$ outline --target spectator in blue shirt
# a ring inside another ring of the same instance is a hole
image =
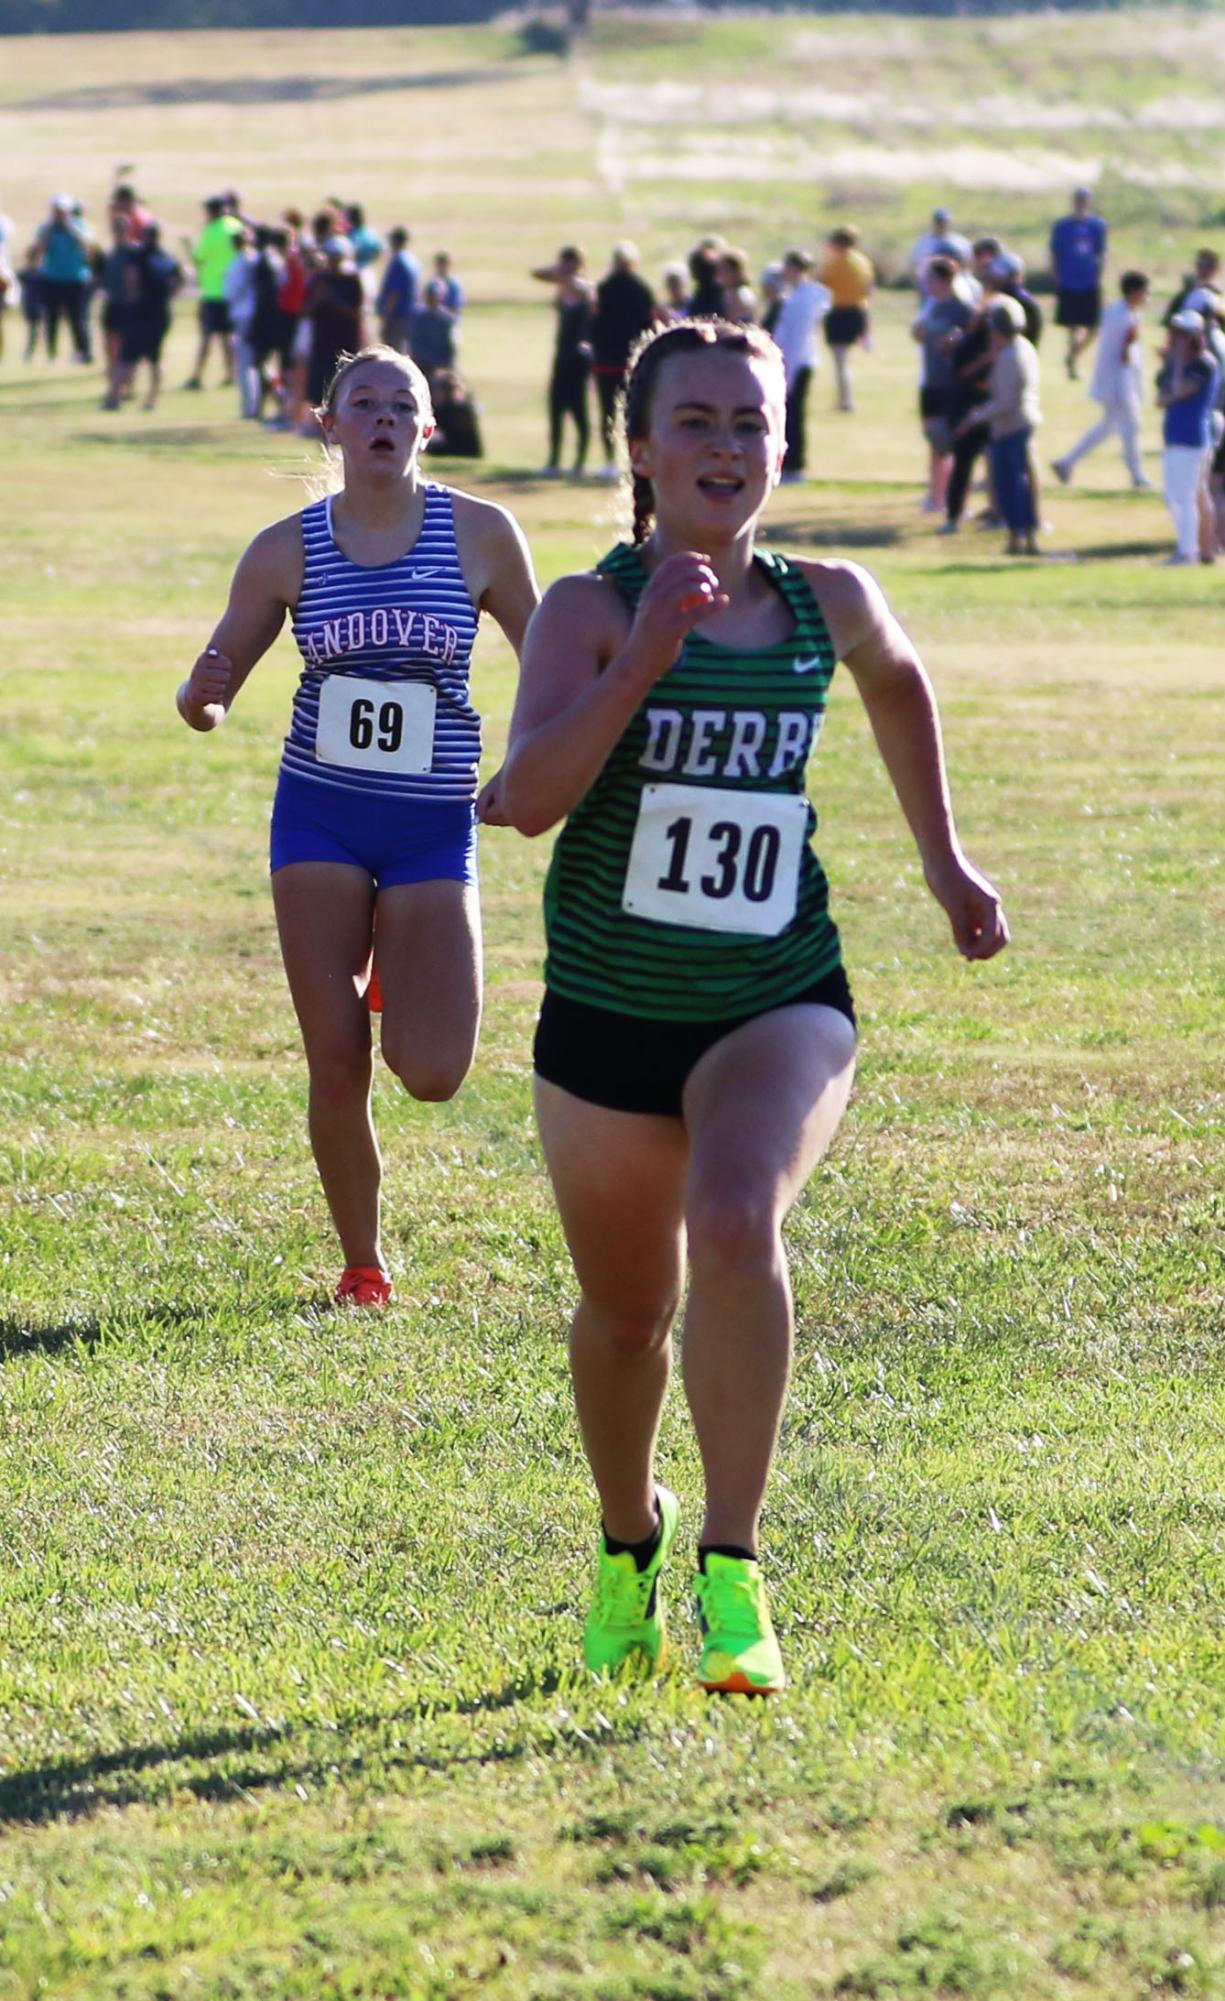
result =
[[[408,250],[409,232],[404,227],[397,227],[388,232],[389,255],[375,306],[380,322],[380,335],[383,342],[401,353],[409,353],[409,321],[418,301],[420,282],[420,268],[417,258]]]
[[[1168,353],[1157,378],[1158,401],[1163,411],[1163,467],[1165,498],[1176,532],[1176,552],[1167,560],[1174,564],[1193,564],[1200,550],[1200,517],[1207,514],[1207,482],[1213,442],[1212,415],[1220,382],[1220,369],[1207,347],[1204,316],[1186,308],[1172,317]],[[1212,560],[1210,545],[1204,552],[1204,560]]]
[[[1073,212],[1054,223],[1050,238],[1050,258],[1057,296],[1056,324],[1068,330],[1066,367],[1069,379],[1078,379],[1077,359],[1091,341],[1101,318],[1101,287],[1108,229],[1103,218],[1092,212],[1092,192],[1083,186],[1073,190]]]
[[[409,352],[432,386],[434,378],[440,370],[454,370],[456,360],[454,316],[444,307],[441,284],[433,278],[425,286],[423,303],[413,310],[409,324]]]
[[[53,200],[49,218],[39,231],[37,241],[48,358],[55,359],[60,318],[67,320],[74,344],[74,359],[85,364],[92,360],[88,310],[92,278],[89,233],[81,217],[79,206],[67,195],[60,195]]]
[[[443,286],[443,304],[458,319],[467,301],[463,286],[453,274],[449,251],[437,252],[434,258],[434,278]]]

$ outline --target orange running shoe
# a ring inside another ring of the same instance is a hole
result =
[[[334,1295],[335,1303],[364,1308],[381,1308],[387,1305],[392,1297],[394,1289],[390,1276],[378,1267],[348,1267],[342,1275]]]
[[[372,968],[365,996],[371,1012],[383,1012],[383,999],[377,970]]]

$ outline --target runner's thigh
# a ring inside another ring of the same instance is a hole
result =
[[[370,1047],[369,1012],[360,995],[370,954],[374,891],[370,877],[360,868],[336,862],[294,862],[275,871],[271,879],[279,935],[288,981],[309,1057]]]
[[[475,1050],[481,1011],[482,946],[478,891],[474,885],[448,879],[391,886],[378,894],[375,955],[383,1001],[382,1048],[386,1062],[414,1088],[410,1072],[434,1072],[441,1084],[448,1080],[455,1090],[470,1066]]]
[[[754,1203],[769,1203],[777,1217],[786,1213],[832,1140],[849,1096],[855,1062],[855,1031],[843,1013],[821,1004],[804,1004],[772,1010],[737,1029],[706,1052],[689,1077],[684,1094],[684,1113],[691,1149],[689,1200],[713,1188],[734,1187]]]
[[[537,1116],[545,1156],[576,1273],[586,1298],[600,1306],[650,1311],[671,1310],[679,1296],[683,1267],[682,1216],[688,1148],[682,1120],[597,1107],[538,1077],[535,1082]]]

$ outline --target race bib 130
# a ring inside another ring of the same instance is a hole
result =
[[[773,936],[783,931],[796,912],[801,857],[807,833],[809,807],[803,797],[668,784],[643,787],[621,906],[634,916],[712,931]]]

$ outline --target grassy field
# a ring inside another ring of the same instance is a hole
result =
[[[938,543],[921,515],[906,298],[886,298],[855,418],[835,418],[818,382],[815,480],[775,501],[771,540],[868,560],[921,643],[938,684],[966,845],[1003,887],[1016,942],[999,964],[967,970],[942,935],[851,692],[838,683],[813,782],[864,1030],[861,1077],[842,1136],[791,1225],[799,1350],[764,1545],[793,1691],[768,1708],[708,1701],[685,1678],[696,1652],[683,1589],[699,1495],[695,1452],[679,1401],[665,1422],[663,1468],[685,1503],[671,1671],[652,1685],[593,1685],[575,1670],[595,1521],[570,1411],[563,1333],[574,1290],[533,1137],[528,1076],[545,848],[499,832],[484,843],[489,1005],[478,1067],[453,1105],[417,1108],[379,1084],[397,1305],[377,1323],[328,1311],[336,1260],[303,1133],[303,1065],[277,959],[263,864],[267,811],[295,666],[282,640],[214,740],[181,729],[171,703],[248,534],[298,501],[303,448],[240,428],[222,391],[104,417],[95,375],[8,360],[0,370],[5,447],[0,993],[0,2000],[810,2001],[810,1997],[1115,1997],[1225,1994],[1225,1381],[1223,1377],[1221,571],[1163,571],[1169,528],[1158,497],[1132,496],[1109,449],[1047,500],[1049,559],[1009,564],[981,532]],[[15,42],[0,48],[2,207],[25,224],[61,183],[97,202],[123,159],[172,225],[218,180],[237,179],[253,208],[339,189],[451,246],[474,294],[465,347],[493,454],[468,482],[516,507],[547,579],[596,555],[618,532],[606,489],[538,482],[549,315],[521,273],[564,236],[637,235],[656,262],[713,221],[762,255],[852,205],[881,256],[900,255],[958,146],[990,129],[998,172],[951,188],[966,227],[1000,224],[1033,253],[1075,163],[1101,164],[1123,261],[1139,257],[1171,285],[1221,199],[1195,106],[1217,108],[1225,56],[1211,22],[1124,15],[1061,22],[736,21],[602,32],[578,69],[516,56],[509,32]],[[862,143],[926,161],[915,174],[814,174],[855,136],[814,98],[828,87],[882,107]],[[476,680],[496,760],[513,690],[507,649],[483,638]],[[1045,451],[1069,444],[1088,410],[1047,349]],[[698,142],[725,103],[746,116],[717,175]],[[690,177],[639,181],[634,163],[670,151]],[[168,379],[188,372],[185,311]],[[1045,148],[1050,182],[1015,184]]]

